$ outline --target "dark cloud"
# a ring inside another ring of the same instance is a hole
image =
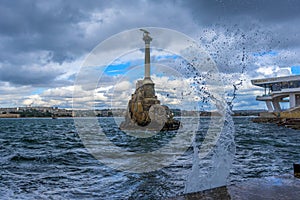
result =
[[[258,65],[277,65],[283,67],[288,67],[300,63],[300,39],[299,35],[300,27],[296,25],[300,22],[300,13],[296,11],[300,9],[300,1],[272,1],[268,0],[240,1],[213,1],[184,1],[180,2],[185,8],[189,9],[193,16],[193,20],[199,25],[200,30],[197,36],[210,53],[217,64],[221,72],[234,73],[241,73],[246,67],[247,73],[252,74],[254,78]],[[258,57],[252,55],[259,52],[269,52],[271,51],[278,52],[278,55],[268,60]]]
[[[68,69],[63,69],[64,63],[72,63],[86,55],[99,43],[112,35],[125,30],[139,27],[154,26],[174,29],[182,32],[199,40],[213,57],[222,73],[241,73],[245,66],[250,77],[255,77],[257,68],[264,65],[276,65],[284,67],[300,64],[300,26],[298,26],[300,19],[300,1],[294,0],[281,1],[267,0],[253,0],[249,1],[239,0],[208,0],[138,1],[132,0],[128,1],[90,0],[85,1],[79,0],[66,1],[62,0],[42,1],[37,0],[17,1],[3,0],[0,4],[0,81],[8,82],[14,85],[23,85],[40,86],[52,88],[64,85],[70,85],[73,78],[60,79],[67,76]],[[278,52],[278,56],[269,59],[252,56],[255,53],[269,51]],[[74,75],[73,71],[68,73]]]
[[[51,87],[66,86],[72,84],[72,82],[68,80],[64,80],[58,79],[57,78],[65,73],[61,70],[58,70],[57,67],[41,66],[19,66],[18,68],[10,66],[11,65],[2,65],[4,66],[0,66],[0,79],[1,81],[10,83],[12,85],[20,85],[18,86],[26,85],[38,87]]]
[[[0,38],[3,43],[3,49],[5,53],[0,55],[1,60],[5,59],[8,54],[12,54],[17,55],[23,52],[34,52],[42,50],[53,52],[53,60],[60,62],[73,57],[77,55],[78,43],[81,34],[79,29],[77,29],[76,24],[80,21],[88,18],[88,14],[70,4],[70,6],[65,5],[63,2],[57,1],[50,2],[46,1],[22,1],[17,3],[9,1],[7,1],[0,5],[1,14],[0,15]]]
[[[195,17],[194,19],[200,22],[211,23],[215,23],[223,19],[231,19],[233,23],[248,23],[242,20],[247,20],[248,17],[257,19],[261,21],[265,21],[278,23],[283,20],[288,20],[300,16],[299,10],[300,8],[300,2],[296,0],[281,1],[267,0],[253,0],[249,1],[239,0],[230,0],[226,1],[222,0],[212,0],[208,1],[204,0],[195,0],[191,1],[182,1],[181,4],[192,10],[193,14]],[[247,18],[242,18],[241,16],[245,17]],[[226,22],[230,24],[230,21]]]

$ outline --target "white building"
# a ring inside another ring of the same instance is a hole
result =
[[[289,102],[289,109],[293,109],[300,106],[300,75],[296,75],[294,76],[277,77],[273,78],[259,79],[251,80],[252,84],[256,86],[263,87],[264,89],[264,93],[262,96],[258,96],[257,95],[256,100],[261,101],[265,101],[268,109],[268,112],[278,112],[283,111],[281,107],[280,102]]]

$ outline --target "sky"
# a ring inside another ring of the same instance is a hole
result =
[[[73,98],[81,99],[85,103],[95,101],[95,91],[84,92],[74,97],[74,84],[82,64],[93,49],[108,38],[123,31],[144,27],[158,27],[176,30],[192,38],[200,44],[215,62],[224,83],[226,97],[230,102],[233,92],[233,85],[237,85],[236,97],[233,102],[234,109],[265,109],[265,103],[255,101],[255,96],[262,94],[264,89],[251,85],[250,79],[300,74],[300,1],[294,0],[279,1],[265,0],[240,1],[236,0],[223,1],[219,0],[181,0],[159,1],[153,0],[105,1],[89,0],[85,1],[73,0],[61,0],[43,1],[35,0],[17,1],[1,0],[0,5],[0,107],[37,106],[56,106],[62,108],[72,108]],[[118,105],[126,105],[129,96],[135,86],[134,79],[122,79],[111,69],[110,74],[104,76],[102,81],[106,82],[105,86],[96,89],[97,103],[105,108],[111,101],[111,97],[108,91],[114,90],[119,92],[115,98],[119,98]],[[182,82],[155,75],[155,80],[163,85],[165,89],[158,87],[158,91],[168,90],[172,94],[170,98],[165,98],[161,92],[158,97],[162,99],[163,103],[176,106],[176,92],[172,93],[173,86],[180,87]],[[136,65],[128,67],[134,68],[140,62],[138,56],[143,56],[142,52],[137,51],[134,57],[129,57],[121,63],[115,63],[115,70],[122,69],[132,62]],[[164,55],[165,57],[172,58],[172,55]]]

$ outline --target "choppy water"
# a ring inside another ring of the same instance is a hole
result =
[[[122,172],[109,168],[93,157],[83,145],[77,133],[72,119],[0,119],[0,199],[75,199],[79,198],[92,199],[155,199],[182,194],[184,189],[184,185],[192,165],[192,152],[191,148],[177,161],[168,167],[153,172],[138,174]],[[235,128],[236,153],[231,174],[229,178],[229,183],[235,183],[246,179],[292,173],[292,163],[300,160],[300,131],[283,128],[272,124],[256,124],[251,122],[250,118],[234,118]],[[109,118],[107,122],[109,127]]]

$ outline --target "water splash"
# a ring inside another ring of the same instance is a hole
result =
[[[213,149],[206,157],[202,158],[199,156],[200,152],[198,148],[199,144],[194,138],[193,145],[193,164],[191,173],[189,175],[185,185],[184,193],[190,193],[195,192],[226,185],[227,179],[229,175],[231,167],[235,153],[234,132],[234,126],[231,114],[230,108],[226,107],[225,121],[222,129],[220,135],[219,139]]]

